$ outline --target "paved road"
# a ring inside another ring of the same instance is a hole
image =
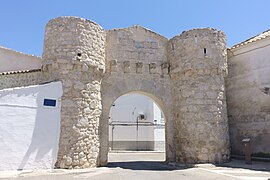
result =
[[[0,179],[9,179],[32,180],[52,180],[59,179],[70,180],[77,179],[106,180],[106,179],[113,180],[145,180],[143,179],[152,180],[172,180],[176,179],[185,180],[232,180],[236,179],[251,180],[267,180],[270,176],[270,172],[259,170],[252,170],[253,167],[238,168],[228,167],[219,167],[208,164],[201,165],[191,168],[168,165],[163,162],[164,158],[164,154],[160,153],[111,153],[109,156],[109,162],[108,167],[78,170],[65,170],[59,169],[48,171],[22,171],[4,172],[0,172]],[[231,163],[231,166],[238,163]],[[267,166],[270,164],[267,164],[261,167]]]

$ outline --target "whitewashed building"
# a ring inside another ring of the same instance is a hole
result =
[[[109,144],[112,150],[163,150],[166,143],[166,161],[181,163],[218,163],[227,162],[232,154],[243,155],[243,139],[250,139],[252,156],[269,157],[270,121],[270,82],[269,73],[270,63],[269,56],[270,34],[269,30],[227,49],[224,32],[210,28],[194,29],[168,39],[148,29],[138,26],[106,31],[95,22],[77,17],[59,17],[48,22],[45,35],[43,59],[0,47],[0,170],[64,168],[87,168],[107,165]],[[152,98],[163,110],[166,120],[162,116],[155,103],[137,94],[128,94],[132,92],[138,92]],[[166,134],[164,130],[164,122],[166,121]]]
[[[133,94],[127,94],[118,98],[114,103],[111,108],[110,115],[109,137],[110,147],[111,150],[136,150],[165,151],[165,121],[163,113],[153,100],[148,97],[141,94],[131,93]]]
[[[53,82],[47,84],[5,89],[0,91],[0,141],[1,139],[0,148],[0,170],[29,169],[52,169],[57,159],[58,147],[60,132],[60,116],[61,104],[60,99],[62,95],[62,82]]]

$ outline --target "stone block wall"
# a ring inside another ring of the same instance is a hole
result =
[[[61,168],[84,168],[95,167],[99,164],[98,159],[100,147],[99,130],[99,121],[102,110],[101,101],[101,95],[100,91],[101,81],[105,68],[105,32],[100,26],[93,22],[85,19],[74,17],[62,17],[51,20],[47,25],[45,34],[43,58],[43,71],[49,73],[56,80],[62,81],[63,87],[61,118],[61,132],[58,157],[56,167]]]
[[[105,39],[105,31],[96,24],[87,20],[71,17],[62,17],[51,20],[46,27],[42,70],[48,73],[57,80],[62,80],[64,92],[62,100],[62,129],[57,167],[66,168],[78,168],[93,167],[99,165],[106,165],[108,148],[108,117],[111,105],[120,96],[132,92],[138,92],[152,97],[164,112],[166,119],[166,134],[166,150],[167,160],[187,163],[204,162],[223,162],[229,158],[229,144],[224,79],[227,73],[226,50],[225,35],[219,31],[211,29],[200,29],[186,32],[169,41],[161,36],[144,28],[137,26],[124,29],[107,31],[107,39]],[[105,45],[106,47],[106,60],[105,57]],[[105,68],[107,72],[103,75]]]
[[[108,30],[107,33],[108,34],[106,44],[106,54],[110,56],[108,56],[107,60],[111,60],[115,59],[120,62],[129,61],[134,63],[141,62],[150,63],[155,62],[157,63],[166,61],[167,58],[166,53],[166,49],[167,39],[160,35],[140,26],[132,26],[132,27],[120,29]]]
[[[175,37],[168,42],[168,59],[171,66],[170,73],[171,77],[173,100],[173,113],[174,117],[175,137],[176,161],[187,163],[210,162],[220,163],[228,160],[230,154],[229,145],[228,129],[227,114],[225,92],[225,77],[227,73],[227,64],[226,43],[225,34],[218,30],[205,28],[207,29],[196,29],[184,32],[180,35]]]
[[[48,22],[45,33],[41,72],[33,72],[28,74],[8,75],[2,75],[0,79],[1,88],[28,85],[56,81],[61,81],[63,86],[63,95],[61,101],[61,130],[58,157],[56,168],[86,168],[107,165],[108,143],[108,128],[109,112],[112,104],[118,97],[131,92],[141,93],[153,99],[163,111],[166,119],[165,129],[166,133],[166,160],[186,163],[213,162],[225,162],[230,157],[225,90],[225,78],[227,74],[227,65],[226,42],[224,33],[213,29],[197,29],[185,32],[169,40],[154,32],[138,26],[122,29],[105,31],[97,24],[91,21],[76,17],[59,17]],[[14,80],[18,76],[22,80]]]
[[[0,89],[10,88],[27,86],[32,85],[40,84],[45,82],[50,77],[44,77],[44,73],[39,69],[40,70],[25,71],[18,73],[0,73]]]
[[[167,62],[167,39],[158,34],[139,26],[134,26],[128,28],[111,30],[107,31],[106,46],[106,72],[103,78],[101,89],[102,97],[102,104],[103,108],[101,126],[101,139],[102,143],[101,150],[101,164],[105,166],[107,162],[108,142],[108,129],[109,129],[108,125],[110,108],[116,99],[121,96],[132,92],[141,93],[153,99],[157,103],[164,113],[166,117],[166,131],[172,133],[167,133],[166,138],[167,145],[166,150],[166,159],[169,161],[174,161],[175,157],[174,156],[172,112],[171,113],[172,105],[172,101],[170,88],[169,65]]]

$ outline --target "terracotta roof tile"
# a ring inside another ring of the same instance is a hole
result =
[[[42,70],[40,69],[34,69],[32,70],[27,70],[15,71],[5,72],[1,72],[0,75],[4,75],[17,74],[29,73],[34,72],[38,72]]]
[[[266,30],[268,31],[265,31],[262,33],[248,39],[242,42],[237,44],[230,48],[231,49],[233,49],[246,45],[257,41],[260,40],[264,39],[270,36],[270,29]]]

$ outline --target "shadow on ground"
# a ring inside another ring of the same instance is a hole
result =
[[[131,162],[112,162],[108,163],[107,167],[114,168],[121,167],[119,168],[134,170],[140,170],[165,171],[170,171],[182,169],[186,169],[183,167],[183,168],[172,166],[169,165],[164,162],[154,161],[133,161]]]
[[[265,171],[269,172],[270,170],[270,162],[256,161],[252,161],[252,164],[246,164],[244,160],[240,159],[236,159],[232,158],[230,162],[225,163],[217,165],[215,166],[219,167],[223,167],[238,168],[253,170],[258,171]]]

